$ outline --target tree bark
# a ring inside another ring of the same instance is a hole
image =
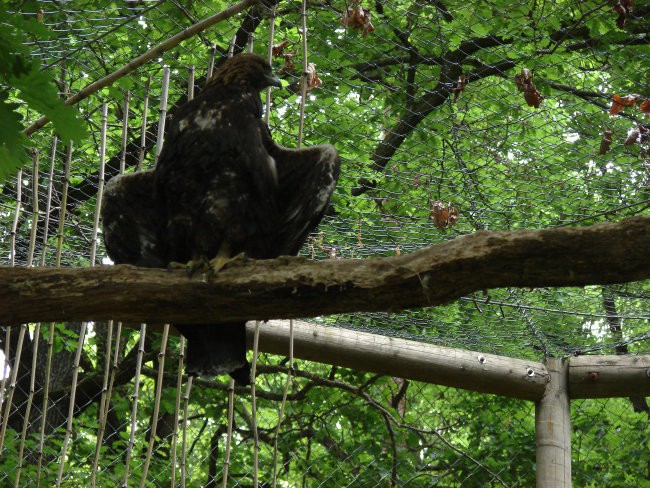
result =
[[[138,268],[126,265],[78,269],[0,267],[0,308],[4,324],[53,321],[108,320],[185,323],[204,323],[240,320],[305,317],[348,312],[392,311],[445,304],[476,291],[502,287],[576,286],[622,283],[650,278],[650,216],[629,218],[619,223],[604,223],[586,227],[514,231],[481,231],[402,256],[361,260],[339,260],[311,261],[297,256],[260,261],[240,259],[213,276],[197,275],[190,279],[185,272]]]
[[[568,364],[560,358],[548,359],[546,365],[551,377],[544,395],[542,399],[536,403],[535,414],[536,436],[536,458],[537,462],[536,479],[536,488],[568,488],[572,487],[571,468],[571,415],[567,384],[568,370]]]

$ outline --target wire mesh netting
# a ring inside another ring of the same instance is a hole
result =
[[[194,73],[198,92],[209,71],[229,54],[250,48],[264,57],[274,44],[273,65],[286,87],[272,91],[268,111],[274,141],[295,148],[300,124],[300,86],[305,55],[318,72],[305,99],[303,144],[334,143],[342,158],[342,173],[330,212],[301,252],[314,259],[365,258],[403,254],[480,230],[509,230],[589,225],[649,213],[648,123],[650,88],[649,7],[628,2],[484,2],[367,0],[363,2],[309,2],[306,11],[308,51],[304,53],[300,2],[256,5],[189,38],[75,105],[91,135],[79,145],[59,140],[48,125],[33,135],[34,150],[19,175],[4,182],[0,196],[0,265],[84,267],[109,263],[95,222],[99,186],[122,171],[137,171],[154,166],[164,67],[170,67],[169,114],[187,98],[189,73]],[[158,355],[163,338],[153,331],[96,322],[87,324],[32,324],[0,330],[5,370],[3,381],[1,486],[76,486],[90,481],[98,486],[220,486],[227,469],[227,486],[251,486],[255,483],[254,438],[259,437],[259,483],[293,486],[532,486],[535,478],[534,407],[531,403],[301,361],[292,370],[284,357],[260,355],[254,415],[247,389],[236,390],[231,450],[226,450],[229,384],[223,379],[195,378],[191,389],[178,373],[182,352],[178,337],[170,337],[165,356]],[[648,282],[580,288],[498,289],[466,296],[447,306],[392,313],[354,313],[310,319],[321,324],[530,360],[586,354],[650,354],[650,308]],[[66,98],[111,73],[178,32],[229,6],[223,2],[162,0],[113,2],[55,1],[24,2],[12,8],[28,19],[39,19],[52,35],[31,39],[30,48]],[[650,478],[648,407],[645,398],[578,401],[572,404],[574,479],[576,486],[640,486]],[[287,410],[278,418],[286,383]],[[24,105],[27,122],[39,118]],[[106,157],[100,169],[103,135]]]

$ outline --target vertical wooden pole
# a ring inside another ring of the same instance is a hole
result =
[[[170,76],[170,67],[164,67],[163,74],[160,108],[160,117],[158,125],[158,130],[156,146],[156,154],[155,152],[156,161],[162,150],[165,132],[165,128],[167,113],[168,95]]]
[[[102,113],[100,135],[100,149],[98,183],[98,187],[92,232],[90,256],[90,266],[96,266],[96,256],[97,252],[99,228],[100,212],[102,204],[105,179],[105,164],[107,133],[108,105],[105,101],[102,106]]]
[[[568,362],[558,358],[551,358],[546,361],[546,365],[550,379],[542,399],[536,403],[536,460],[537,464],[536,483],[537,488],[571,488],[571,435],[570,406],[568,394]]]
[[[32,268],[36,244],[37,231],[40,213],[39,208],[39,152],[35,149],[32,154],[33,160],[32,185],[32,219],[30,233],[30,237],[27,260],[27,266]]]
[[[58,137],[55,135],[53,136],[52,149],[50,159],[50,166],[48,180],[48,188],[45,215],[45,219],[43,227],[42,246],[40,264],[40,266],[45,266],[47,250],[47,243],[49,235],[50,214],[51,212],[54,181],[54,173],[56,162]]]
[[[147,141],[147,121],[148,111],[149,97],[151,86],[151,81],[153,77],[149,76],[145,88],[145,93],[143,101],[142,117],[141,134],[141,139],[138,158],[138,162],[136,167],[136,171],[141,171],[145,157]]]

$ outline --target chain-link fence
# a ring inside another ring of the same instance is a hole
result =
[[[107,264],[100,233],[94,226],[99,185],[121,172],[153,167],[164,67],[170,67],[169,114],[186,99],[191,71],[198,92],[210,70],[229,55],[250,49],[264,57],[274,44],[273,65],[286,87],[270,92],[269,124],[278,143],[295,148],[300,124],[300,83],[305,55],[319,74],[305,100],[303,144],[331,142],[342,156],[342,173],[330,212],[301,253],[315,259],[360,258],[397,255],[482,230],[510,230],[587,225],[645,214],[650,206],[648,147],[650,8],[628,2],[483,2],[366,0],[362,2],[307,2],[305,53],[300,2],[255,5],[183,41],[75,105],[91,134],[81,145],[59,140],[47,125],[32,136],[35,151],[18,176],[3,182],[0,197],[0,265],[83,266]],[[181,350],[178,338],[170,337],[162,369],[159,333],[97,322],[86,324],[32,324],[0,330],[5,370],[3,379],[1,486],[76,486],[90,482],[100,486],[220,486],[227,467],[229,486],[273,485],[294,486],[532,486],[535,478],[535,421],[532,403],[299,361],[291,374],[285,358],[262,354],[259,358],[255,413],[247,390],[235,394],[234,420],[228,423],[228,385],[223,379],[195,379],[191,389],[178,373]],[[650,354],[648,282],[582,288],[498,289],[463,297],[452,305],[394,313],[355,313],[311,319],[322,324],[534,361],[583,354]],[[49,39],[33,38],[30,47],[66,98],[124,66],[178,32],[229,6],[223,2],[162,0],[111,2],[59,1],[21,2],[11,8],[49,28]],[[642,398],[573,401],[573,469],[575,486],[643,486],[650,478],[648,403]],[[106,134],[105,166],[100,170],[101,134]],[[40,116],[22,107],[30,123]],[[280,421],[286,383],[287,403]]]

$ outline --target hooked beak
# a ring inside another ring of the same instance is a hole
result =
[[[273,74],[270,74],[266,76],[266,80],[268,84],[268,86],[275,86],[281,88],[282,88],[282,82],[281,82],[280,78]]]

